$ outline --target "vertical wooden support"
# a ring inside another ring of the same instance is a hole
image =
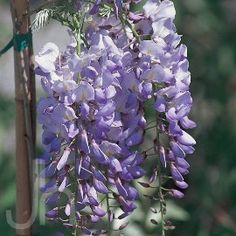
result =
[[[31,60],[32,54],[32,42],[29,42],[26,47],[20,50],[15,46],[14,52],[15,74],[15,88],[16,110],[16,224],[16,235],[32,235],[32,180],[32,160],[34,159],[35,151],[35,82]],[[11,0],[11,9],[13,25],[13,33],[20,35],[29,33],[30,29],[29,4],[29,0]]]

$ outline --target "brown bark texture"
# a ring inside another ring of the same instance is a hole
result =
[[[16,234],[27,236],[32,235],[32,190],[32,161],[35,156],[35,80],[33,70],[33,65],[31,61],[33,52],[32,47],[32,41],[27,48],[21,51],[14,49],[15,79],[15,89],[16,111],[16,186]],[[29,0],[11,0],[11,9],[13,25],[13,34],[25,34],[30,31]]]

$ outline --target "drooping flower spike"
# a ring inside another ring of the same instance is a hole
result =
[[[47,200],[48,205],[56,206],[57,214],[53,215],[57,219],[63,213],[65,223],[67,215],[68,221],[74,209],[77,219],[81,223],[86,216],[87,222],[96,222],[107,214],[105,210],[101,195],[108,196],[122,209],[125,215],[129,215],[136,207],[133,201],[137,199],[138,193],[131,184],[132,180],[136,179],[144,175],[145,171],[140,167],[144,160],[142,154],[132,150],[132,146],[140,144],[144,126],[132,124],[132,120],[146,122],[138,108],[139,100],[137,99],[131,115],[126,108],[119,107],[117,96],[121,93],[129,93],[127,89],[122,88],[119,79],[119,70],[122,66],[123,52],[116,47],[109,36],[98,32],[90,41],[95,43],[79,57],[75,52],[69,56],[68,52],[60,55],[58,48],[53,44],[47,44],[35,59],[37,66],[36,72],[42,76],[42,83],[48,97],[41,99],[38,105],[38,113],[39,121],[43,126],[43,141],[46,153],[43,155],[47,157],[46,167],[43,173],[45,177],[54,178],[53,183],[51,178],[42,191],[52,193]],[[71,191],[76,187],[76,196],[69,196],[65,205],[58,207],[60,200],[63,196],[63,192],[67,189]],[[49,69],[42,67],[40,61],[52,63]],[[48,218],[53,218],[49,210]],[[123,105],[129,102],[126,97]],[[104,47],[109,41],[110,47]],[[78,76],[81,78],[77,84]],[[125,122],[128,117],[129,124]],[[121,64],[117,67],[116,62]]]
[[[158,197],[160,201],[160,210],[162,217],[162,230],[166,228],[164,217],[165,207],[163,203],[167,194],[180,199],[185,195],[179,190],[188,188],[183,176],[187,174],[190,166],[185,158],[187,154],[193,154],[195,141],[185,130],[197,126],[188,117],[192,104],[192,99],[189,91],[190,75],[188,68],[187,51],[186,46],[180,44],[181,37],[177,34],[173,21],[175,17],[175,11],[173,3],[169,0],[159,1],[149,1],[144,5],[143,10],[132,12],[129,6],[133,2],[125,2],[115,1],[114,15],[104,18],[98,11],[103,1],[96,1],[87,17],[83,17],[82,27],[70,33],[72,40],[63,54],[54,43],[47,43],[35,58],[36,66],[36,73],[41,76],[42,86],[47,95],[38,102],[38,119],[43,128],[42,141],[45,152],[41,158],[46,168],[40,174],[48,180],[41,190],[49,195],[46,202],[49,208],[47,217],[73,229],[76,235],[79,230],[86,234],[100,235],[103,229],[92,230],[97,227],[96,223],[101,222],[106,217],[110,224],[131,214],[136,207],[135,202],[140,194],[135,187],[135,180],[147,175],[145,171],[145,163],[149,156],[155,156],[153,174],[148,183],[138,182],[144,187],[150,187],[154,182],[158,183]],[[152,121],[146,121],[145,105],[147,101],[154,101],[151,109],[155,110],[156,114],[154,125],[156,136],[152,143],[152,154],[139,148],[146,138],[146,133]],[[170,174],[177,188],[162,188],[162,178]],[[85,2],[78,7],[78,12],[87,7]],[[121,209],[122,215],[115,215],[117,207]],[[123,8],[124,4],[126,11],[128,18],[124,17]],[[162,136],[165,136],[167,141],[163,141]],[[110,235],[111,228],[106,229]]]

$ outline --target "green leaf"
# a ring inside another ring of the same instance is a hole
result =
[[[34,31],[41,29],[47,25],[50,21],[53,15],[54,11],[55,10],[49,9],[44,9],[42,10],[41,10],[37,13],[36,14],[35,19],[33,21],[31,26],[32,30],[36,30]]]

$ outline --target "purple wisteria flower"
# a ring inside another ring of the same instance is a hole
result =
[[[40,176],[47,178],[47,183],[40,189],[49,195],[46,202],[49,208],[47,217],[86,234],[92,234],[89,226],[100,222],[106,216],[110,224],[117,219],[121,219],[131,214],[136,207],[135,202],[140,195],[135,187],[135,180],[147,175],[144,169],[148,151],[142,151],[140,146],[147,137],[145,134],[153,122],[146,120],[146,102],[153,101],[152,108],[156,114],[154,127],[158,136],[153,140],[155,155],[158,159],[153,168],[154,175],[150,179],[150,183],[140,182],[143,187],[148,187],[159,177],[159,197],[162,201],[161,179],[162,175],[171,175],[177,189],[170,188],[163,191],[174,197],[181,198],[185,195],[180,191],[187,188],[188,184],[184,180],[184,176],[189,173],[190,166],[186,160],[186,155],[194,153],[195,140],[185,131],[196,126],[195,122],[189,119],[189,115],[192,105],[192,98],[189,89],[191,79],[187,57],[187,49],[185,45],[180,44],[181,38],[177,33],[173,22],[175,17],[175,9],[173,4],[170,0],[158,1],[148,0],[142,10],[134,12],[130,10],[132,4],[139,1],[113,1],[115,14],[105,18],[99,14],[99,9],[103,2],[98,0],[94,4],[89,12],[87,21],[83,22],[83,30],[80,36],[80,43],[75,41],[78,37],[71,32],[72,42],[63,54],[54,43],[47,43],[35,58],[36,73],[41,76],[41,80],[46,96],[40,99],[37,109],[39,122],[43,127],[42,140],[45,151],[41,158],[45,166]],[[122,209],[122,214],[118,216],[114,215],[117,208]],[[82,11],[84,6],[82,3],[77,10]],[[99,235],[102,231],[93,231],[94,235]],[[164,142],[160,139],[160,135],[166,137]],[[123,13],[124,9],[127,14],[125,18]],[[111,209],[110,204],[117,206]]]
[[[170,166],[171,174],[177,186],[181,189],[185,189],[187,185],[184,181],[183,175],[188,173],[189,166],[185,159],[186,154],[192,154],[194,150],[193,146],[196,142],[184,129],[194,128],[196,124],[188,118],[192,105],[192,98],[189,90],[190,80],[189,63],[187,59],[187,49],[185,45],[179,43],[181,38],[177,33],[173,21],[175,17],[175,8],[171,1],[166,0],[161,2],[149,1],[144,5],[144,15],[145,19],[152,27],[152,32],[149,39],[142,41],[139,46],[141,57],[147,57],[150,61],[149,68],[142,73],[141,77],[145,83],[152,82],[154,88],[153,93],[156,101],[154,105],[155,109],[159,113],[159,117],[164,118],[165,122],[158,122],[162,128],[161,132],[167,135],[169,140],[169,147],[160,146],[160,154],[161,162],[165,168],[167,162]],[[184,195],[173,190],[172,195],[179,198]],[[152,50],[153,46],[157,49]]]
[[[132,95],[128,87],[124,87],[122,70],[126,67],[124,63],[126,55],[122,50],[115,45],[106,30],[97,31],[86,39],[90,42],[90,47],[86,49],[78,56],[74,50],[71,54],[67,52],[60,54],[57,46],[51,43],[46,44],[35,60],[37,66],[36,71],[42,78],[42,84],[47,96],[38,102],[38,119],[43,127],[43,142],[45,149],[44,157],[47,157],[46,167],[41,175],[49,178],[49,182],[41,189],[45,192],[50,193],[46,204],[53,207],[46,216],[59,219],[60,214],[64,215],[64,221],[69,220],[74,210],[76,214],[76,219],[82,223],[86,217],[87,222],[97,222],[107,214],[101,195],[108,196],[119,205],[125,215],[129,215],[136,207],[134,202],[139,194],[132,185],[132,181],[143,176],[145,172],[140,166],[144,160],[143,155],[132,149],[141,143],[146,122],[140,109],[140,103],[137,97]],[[64,192],[75,190],[75,195],[67,194],[67,202],[59,207]],[[52,64],[46,68],[47,61]]]

